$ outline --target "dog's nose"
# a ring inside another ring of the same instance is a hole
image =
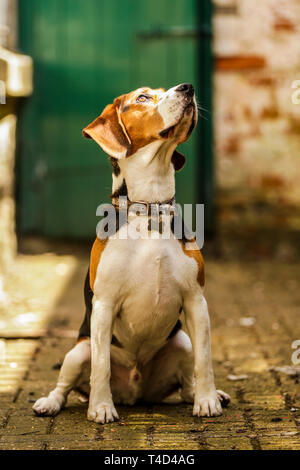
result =
[[[175,89],[175,91],[182,92],[189,96],[193,96],[194,94],[194,88],[192,84],[186,83],[184,83],[180,85]]]

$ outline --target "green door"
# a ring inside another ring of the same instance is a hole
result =
[[[111,169],[107,157],[95,143],[84,139],[81,132],[101,111],[115,97],[134,88],[145,85],[168,88],[182,82],[191,82],[195,84],[198,97],[203,102],[203,94],[199,71],[199,41],[206,41],[199,28],[199,12],[196,0],[100,0],[19,0],[20,49],[33,57],[35,65],[35,93],[24,105],[20,114],[18,138],[18,197],[19,203],[18,218],[19,230],[23,233],[33,232],[49,236],[63,236],[81,238],[94,236],[97,222],[96,208],[100,203],[109,201],[111,189]],[[190,142],[181,147],[188,160],[186,168],[178,177],[177,198],[179,202],[203,202],[201,191],[205,174],[199,175],[202,163],[206,161],[199,145],[203,131],[201,125]],[[207,75],[210,81],[210,69]]]

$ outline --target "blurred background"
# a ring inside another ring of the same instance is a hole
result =
[[[177,175],[177,200],[181,203],[205,202],[206,236],[228,236],[236,240],[235,250],[250,255],[277,255],[292,258],[297,250],[297,239],[300,226],[299,152],[300,106],[292,103],[292,84],[300,72],[299,25],[300,6],[296,0],[201,0],[152,1],[84,0],[0,0],[1,80],[6,83],[6,104],[1,104],[1,161],[0,182],[1,258],[9,258],[16,250],[15,234],[83,240],[94,238],[96,222],[95,207],[108,199],[111,188],[111,169],[107,158],[97,145],[82,138],[82,128],[92,121],[114,97],[143,85],[167,88],[181,82],[191,82],[195,85],[198,102],[203,109],[197,128],[189,142],[181,147],[188,159],[185,171]],[[225,243],[224,250],[233,250]]]
[[[206,239],[203,252],[208,260],[208,299],[213,313],[215,350],[222,357],[243,359],[243,353],[251,361],[239,363],[237,371],[249,373],[264,371],[273,359],[275,364],[289,361],[291,341],[300,337],[296,332],[299,305],[300,157],[300,104],[293,104],[293,82],[300,79],[300,1],[293,0],[0,0],[0,215],[0,338],[0,366],[2,348],[7,354],[0,390],[9,391],[15,388],[15,376],[22,377],[28,361],[36,347],[36,339],[49,335],[58,338],[75,338],[83,311],[81,289],[88,262],[90,244],[95,236],[97,206],[109,200],[111,189],[111,168],[107,157],[95,143],[82,138],[82,130],[117,96],[144,85],[167,88],[183,82],[194,83],[199,104],[203,108],[194,135],[180,150],[188,157],[185,169],[177,175],[177,200],[181,203],[205,203],[205,221]],[[281,345],[276,354],[272,348]],[[4,84],[5,100],[1,96]]]

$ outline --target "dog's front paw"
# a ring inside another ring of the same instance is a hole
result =
[[[195,398],[193,410],[193,415],[198,417],[203,416],[218,416],[222,415],[222,408],[221,403],[217,394],[217,392],[213,393],[206,396],[201,396],[197,399]]]
[[[117,412],[113,404],[114,403],[100,403],[100,404],[93,407],[90,406],[88,410],[88,420],[103,424],[112,422],[119,419],[118,413]]]
[[[32,408],[34,412],[38,415],[51,416],[58,414],[62,407],[64,403],[64,400],[59,398],[52,395],[53,396],[43,397],[41,398],[36,401]]]

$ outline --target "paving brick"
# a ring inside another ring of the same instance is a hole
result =
[[[43,450],[44,440],[39,437],[37,438],[32,436],[20,437],[14,437],[8,436],[0,438],[0,450]]]
[[[207,449],[210,450],[252,450],[253,448],[251,444],[250,439],[246,437],[235,438],[229,439],[225,436],[224,438],[208,438],[206,442]]]
[[[300,437],[298,436],[295,437],[291,436],[285,437],[287,436],[274,437],[276,436],[268,436],[266,437],[261,437],[260,440],[262,450],[300,450]]]

